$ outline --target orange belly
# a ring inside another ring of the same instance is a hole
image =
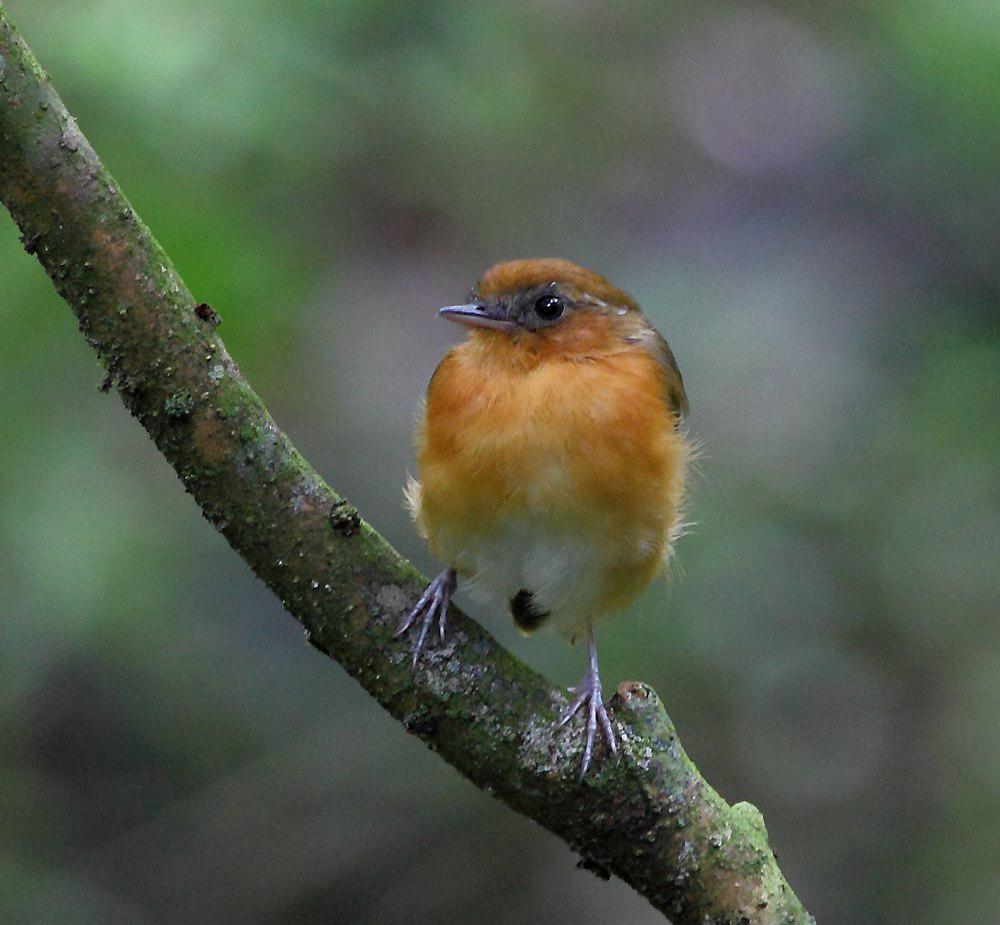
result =
[[[575,637],[592,621],[626,607],[662,568],[678,530],[688,446],[664,400],[660,369],[654,359],[639,347],[585,359],[551,358],[535,365],[509,360],[475,340],[454,349],[441,363],[429,387],[424,417],[418,431],[419,490],[414,493],[415,515],[433,550],[485,593],[506,601],[525,588],[563,636]]]

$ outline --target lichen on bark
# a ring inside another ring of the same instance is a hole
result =
[[[610,705],[623,744],[620,761],[604,760],[584,782],[578,781],[580,727],[558,728],[554,722],[567,701],[564,693],[510,654],[476,623],[453,610],[447,639],[411,670],[408,641],[394,638],[394,627],[425,581],[309,465],[276,425],[216,334],[217,316],[196,301],[72,119],[0,3],[0,197],[21,229],[25,249],[36,256],[71,309],[129,411],[140,421],[210,521],[305,628],[307,640],[350,672],[380,704],[469,779],[561,837],[597,872],[617,874],[677,923],[803,923],[812,921],[778,870],[759,811],[744,802],[731,807],[709,786],[685,753],[657,695],[643,683],[622,684]]]

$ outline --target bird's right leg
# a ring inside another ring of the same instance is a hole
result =
[[[431,625],[437,615],[440,639],[444,641],[447,614],[451,596],[455,591],[457,584],[457,576],[454,568],[448,568],[430,583],[424,593],[413,608],[401,622],[395,633],[396,637],[403,634],[414,624],[418,617],[422,617],[421,628],[417,639],[413,647],[413,666],[418,661]]]
[[[606,708],[603,702],[601,682],[599,674],[596,641],[593,628],[591,625],[588,629],[588,643],[589,665],[588,671],[578,686],[573,690],[577,695],[574,701],[559,722],[560,726],[566,725],[581,708],[586,707],[586,737],[582,761],[581,780],[585,777],[591,762],[597,730],[599,726],[613,754],[618,752],[617,740]]]

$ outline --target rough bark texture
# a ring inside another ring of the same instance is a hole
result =
[[[196,303],[164,253],[96,156],[0,5],[0,196],[20,227],[26,251],[35,254],[79,320],[80,329],[107,369],[109,381],[173,467],[208,519],[305,628],[310,643],[345,667],[383,707],[474,783],[563,838],[593,870],[619,875],[677,923],[795,923],[812,921],[783,878],[769,847],[761,814],[748,802],[730,806],[703,779],[684,751],[656,693],[642,683],[623,683],[610,704],[624,749],[619,762],[598,754],[595,773],[579,784],[580,723],[561,730],[553,726],[567,696],[500,646],[476,623],[454,611],[445,643],[430,648],[415,671],[410,666],[410,641],[393,637],[394,627],[425,581],[312,469],[276,425],[229,355],[214,328],[217,318]]]

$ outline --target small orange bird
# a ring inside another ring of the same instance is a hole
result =
[[[617,751],[616,737],[602,700],[594,628],[600,620],[627,607],[667,563],[682,526],[679,515],[691,446],[677,427],[688,409],[683,382],[671,349],[628,295],[597,274],[559,258],[514,260],[491,267],[473,290],[471,303],[439,309],[440,316],[470,328],[468,339],[446,355],[431,378],[416,438],[419,481],[411,480],[406,495],[416,523],[435,554],[448,564],[400,624],[399,635],[420,620],[412,655],[416,664],[435,617],[443,640],[449,601],[461,574],[473,589],[508,603],[516,626],[528,634],[548,622],[569,642],[587,636],[590,666],[562,723],[588,708],[582,775],[590,765],[598,723],[613,753]]]

